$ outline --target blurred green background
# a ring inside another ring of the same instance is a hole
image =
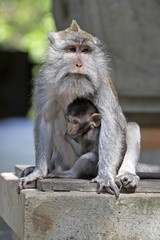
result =
[[[52,13],[51,12],[51,0],[33,0],[35,1],[29,0],[1,0],[0,3],[0,48],[5,50],[9,50],[13,51],[18,50],[25,52],[28,52],[30,61],[35,64],[39,64],[43,59],[45,55],[46,51],[47,44],[46,37],[49,31],[55,31],[55,25]]]
[[[27,53],[28,63],[30,64],[31,70],[30,68],[31,73],[28,79],[30,78],[27,83],[20,83],[24,85],[30,84],[30,89],[26,90],[27,93],[25,93],[27,99],[25,101],[29,102],[32,82],[32,78],[36,76],[40,66],[43,62],[46,54],[48,44],[47,37],[49,32],[56,30],[54,19],[51,11],[52,5],[52,0],[34,0],[36,1],[28,0],[1,0],[0,3],[0,51],[14,53],[18,52],[23,53]],[[6,117],[12,115],[23,115],[23,113],[18,112],[18,114],[10,112],[10,109],[8,108],[5,100],[6,96],[4,96],[2,100],[0,105],[2,109],[6,108],[6,112],[0,115]],[[22,107],[27,109],[25,111],[29,117],[33,118],[34,113],[29,104],[27,104],[27,107]],[[1,73],[1,78],[0,82],[2,87],[2,81],[4,81],[4,78]],[[11,83],[10,86],[5,85],[7,89],[11,89]],[[5,93],[7,90],[3,88],[3,94],[7,94]],[[12,63],[7,62],[6,65],[11,65]],[[1,106],[4,100],[5,101],[4,106]],[[8,105],[10,105],[9,100],[8,96]],[[12,110],[16,107],[12,106]],[[17,110],[19,107],[17,104]],[[15,71],[19,70],[17,68]],[[8,72],[11,70],[7,70]],[[9,80],[5,80],[6,82]],[[13,78],[12,83],[13,85]]]

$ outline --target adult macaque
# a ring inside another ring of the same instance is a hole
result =
[[[100,40],[88,33],[80,29],[76,21],[73,21],[70,27],[63,31],[55,33],[50,33],[49,38],[50,42],[46,62],[40,71],[35,83],[34,97],[35,117],[35,129],[34,127],[35,141],[36,161],[34,171],[27,176],[21,178],[19,184],[20,189],[24,188],[26,184],[35,180],[46,176],[50,160],[53,164],[55,168],[62,166],[62,170],[70,169],[74,164],[76,157],[70,145],[65,141],[64,136],[65,130],[64,115],[67,110],[67,106],[78,97],[82,97],[91,101],[97,108],[101,116],[101,127],[99,139],[99,153],[98,174],[94,181],[99,183],[100,191],[104,187],[111,194],[119,195],[119,190],[114,179],[126,187],[135,187],[139,179],[135,172],[140,150],[140,133],[138,125],[134,124],[128,125],[120,107],[113,84],[108,75],[108,58],[105,53],[104,48]],[[123,157],[123,150],[127,141],[127,149]],[[117,176],[117,170],[121,163],[122,163]]]
[[[65,136],[67,141],[72,147],[78,158],[77,160],[71,169],[64,171],[53,171],[47,176],[49,177],[74,178],[78,179],[79,178],[92,178],[97,176],[98,172],[98,148],[99,134],[101,121],[101,117],[96,107],[88,100],[78,98],[69,104],[66,116],[67,124],[67,132]]]

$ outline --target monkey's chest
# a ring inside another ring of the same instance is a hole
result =
[[[76,99],[77,97],[78,96],[74,95],[64,93],[58,96],[58,102],[60,106],[63,110],[65,113],[66,113],[68,105]]]

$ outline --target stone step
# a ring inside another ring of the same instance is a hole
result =
[[[64,179],[57,178],[53,179],[45,179],[36,181],[36,185],[35,182],[27,185],[27,188],[35,188],[37,185],[37,188],[38,190],[47,192],[48,191],[71,191],[90,192],[97,192],[97,183],[92,183],[88,180],[80,179]],[[145,179],[141,179],[138,186],[135,191],[135,192],[140,193],[160,193],[160,179]],[[28,166],[18,165],[16,166],[15,167],[15,171],[18,176],[19,171],[21,171]],[[121,191],[122,193],[126,192],[123,188]],[[152,178],[152,176],[157,177],[153,175],[155,174],[150,174]]]
[[[75,179],[44,179],[42,180],[38,180],[37,183],[37,188],[38,190],[47,192],[48,191],[71,191],[90,192],[97,192],[97,183],[90,183],[90,181],[89,180]],[[135,191],[137,193],[160,193],[160,179],[145,179],[141,180],[140,180],[139,184]],[[123,188],[121,191],[122,193],[126,193],[126,192]],[[102,191],[105,192],[105,191],[106,190]]]

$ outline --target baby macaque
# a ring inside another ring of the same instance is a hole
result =
[[[74,165],[71,169],[64,171],[52,171],[47,177],[72,178],[77,178],[75,179],[81,178],[90,179],[88,178],[96,177],[98,172],[98,150],[99,134],[101,121],[101,117],[99,113],[98,114],[98,109],[94,106],[92,102],[86,99],[78,98],[72,102],[68,107],[66,116],[67,124],[67,132],[65,136],[66,141],[71,145],[78,158]]]

